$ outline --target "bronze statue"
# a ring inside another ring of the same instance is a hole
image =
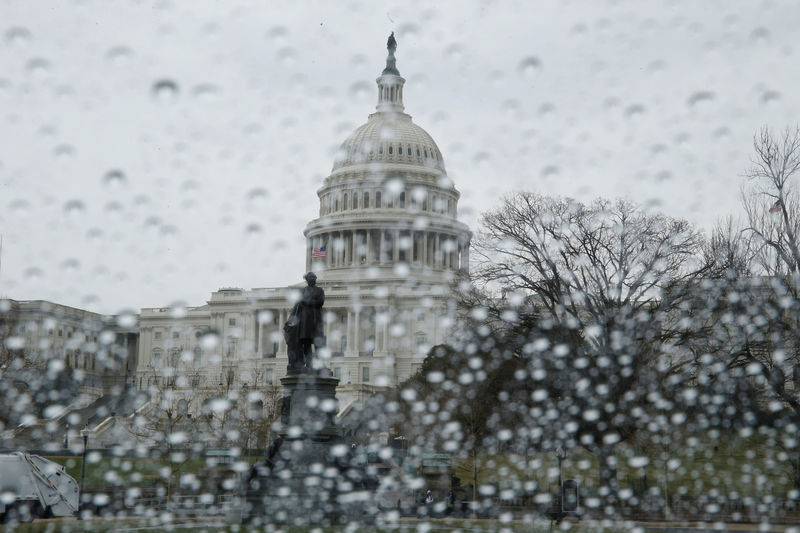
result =
[[[289,364],[287,370],[287,374],[308,373],[314,372],[313,365],[313,354],[324,345],[324,337],[322,315],[322,307],[324,303],[324,290],[316,285],[317,277],[313,272],[309,272],[303,276],[308,285],[303,289],[300,300],[294,305],[287,321],[284,326],[284,337],[286,341]]]
[[[397,43],[394,36],[394,32],[392,32],[388,39],[387,44],[387,48],[392,54],[397,48]]]

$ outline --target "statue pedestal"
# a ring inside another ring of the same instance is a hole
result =
[[[280,379],[283,389],[283,399],[281,415],[281,428],[278,433],[282,438],[290,440],[303,439],[309,439],[317,441],[328,441],[340,435],[335,423],[335,417],[338,410],[338,402],[335,396],[335,389],[339,382],[336,378],[319,376],[312,374],[292,374]]]
[[[245,522],[255,525],[273,524],[318,525],[332,524],[354,520],[369,521],[370,482],[365,473],[366,460],[354,457],[350,446],[342,441],[335,417],[338,409],[335,391],[339,379],[311,374],[290,374],[280,380],[284,388],[280,427],[277,438],[268,451],[264,462],[256,464],[245,477],[245,507],[242,515]]]

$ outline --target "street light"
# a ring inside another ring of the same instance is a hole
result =
[[[85,478],[86,460],[89,432],[88,422],[81,432],[84,443],[82,463],[81,474],[80,488],[79,511],[84,497],[84,484]]]
[[[558,496],[557,507],[556,511],[558,515],[559,522],[563,515],[563,494],[562,471],[562,462],[567,456],[567,452],[563,448],[559,446],[555,452],[556,457],[558,461]]]
[[[67,449],[69,448],[69,432],[70,426],[69,422],[67,422],[65,427],[64,442],[64,448]]]

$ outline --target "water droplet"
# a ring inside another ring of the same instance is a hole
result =
[[[25,338],[17,336],[11,336],[6,338],[4,343],[6,347],[10,350],[19,350],[25,347]]]
[[[201,101],[211,101],[217,98],[221,90],[216,86],[212,84],[200,84],[202,85],[195,86],[192,90],[192,95],[196,98]]]
[[[445,50],[445,58],[449,61],[457,63],[461,61],[464,55],[462,46],[458,44],[450,44]]]
[[[758,27],[751,32],[750,38],[754,43],[759,44],[764,44],[768,42],[770,37],[770,33],[767,29],[762,27]]]
[[[368,98],[373,93],[373,88],[368,83],[361,81],[352,84],[349,89],[349,92],[352,97],[357,100],[364,100]]]
[[[136,326],[137,322],[137,316],[135,312],[131,310],[123,310],[116,316],[116,321],[119,327],[126,328],[132,328]]]
[[[29,73],[35,76],[44,76],[51,70],[52,66],[50,62],[46,59],[42,58],[35,58],[30,60],[29,60],[26,67]]]
[[[126,175],[122,171],[114,169],[109,171],[104,175],[103,180],[103,184],[108,187],[120,187],[126,184],[127,180]]]
[[[32,281],[37,281],[42,279],[44,275],[43,271],[39,268],[35,267],[30,267],[24,271],[24,277]]]
[[[287,29],[281,26],[273,26],[267,33],[267,37],[272,40],[279,40],[285,38],[288,33]]]
[[[247,237],[251,237],[258,236],[262,231],[262,227],[256,223],[252,223],[247,225],[245,232]]]
[[[540,117],[546,117],[550,115],[555,112],[555,106],[552,104],[547,102],[540,105],[537,112]]]
[[[111,64],[115,66],[124,66],[129,64],[133,57],[133,52],[129,48],[122,46],[118,46],[110,49],[106,54],[106,60]]]
[[[532,78],[540,71],[541,67],[541,61],[536,57],[532,56],[524,59],[519,63],[518,67],[518,71],[520,75],[526,78]]]
[[[770,90],[766,90],[761,94],[760,100],[762,104],[769,104],[774,101],[781,99],[781,95],[778,91]]]
[[[74,199],[70,200],[64,204],[64,209],[65,213],[69,216],[73,216],[82,215],[86,210],[86,205],[80,200]]]
[[[6,31],[5,38],[7,43],[11,46],[22,46],[28,44],[32,39],[32,35],[30,31],[22,27],[13,27]]]
[[[117,214],[122,212],[123,208],[122,204],[116,201],[111,201],[104,206],[105,211],[112,214]]]
[[[541,173],[542,178],[549,178],[554,177],[559,175],[560,171],[559,167],[551,165],[542,168]]]
[[[269,192],[262,188],[256,188],[249,191],[246,196],[247,201],[254,207],[259,207],[264,205],[269,196]]]
[[[30,210],[30,204],[27,200],[23,199],[16,199],[11,202],[9,206],[12,213],[16,216],[24,216],[28,214]]]
[[[152,95],[156,101],[164,103],[170,103],[175,101],[179,94],[179,89],[177,84],[171,80],[163,79],[165,80],[160,80],[154,83],[152,87]]]
[[[644,106],[637,104],[629,106],[625,109],[624,115],[625,113],[626,118],[635,118],[644,114],[645,110]]]
[[[55,158],[62,159],[67,159],[75,155],[75,149],[71,146],[66,144],[62,144],[57,146],[53,150],[53,154]]]
[[[60,267],[65,273],[69,274],[73,274],[77,272],[80,268],[80,264],[78,260],[73,258],[70,258],[61,263]]]
[[[709,91],[699,91],[694,93],[688,98],[687,103],[690,107],[694,107],[703,104],[703,103],[712,101],[715,97],[714,93]]]
[[[291,48],[283,48],[278,51],[277,56],[278,59],[283,65],[288,67],[293,65],[295,61],[296,57],[296,52]]]

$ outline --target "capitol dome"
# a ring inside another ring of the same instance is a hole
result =
[[[413,123],[410,115],[400,112],[379,112],[371,114],[366,123],[359,127],[342,143],[333,166],[333,172],[348,167],[373,163],[395,163],[426,167],[445,172],[444,164],[441,153],[433,139],[424,129]]]
[[[457,217],[457,207],[460,194],[446,174],[442,154],[431,136],[404,112],[403,97],[404,80],[397,69],[395,57],[396,42],[392,34],[387,45],[389,52],[384,70],[376,80],[378,91],[376,111],[341,144],[330,173],[317,193],[320,202],[319,217],[309,222],[304,232],[307,244],[306,269],[321,272],[321,282],[333,283],[342,281],[377,284],[383,286],[409,283],[409,276],[418,282],[444,285],[452,281],[458,272],[468,270],[471,232]]]

